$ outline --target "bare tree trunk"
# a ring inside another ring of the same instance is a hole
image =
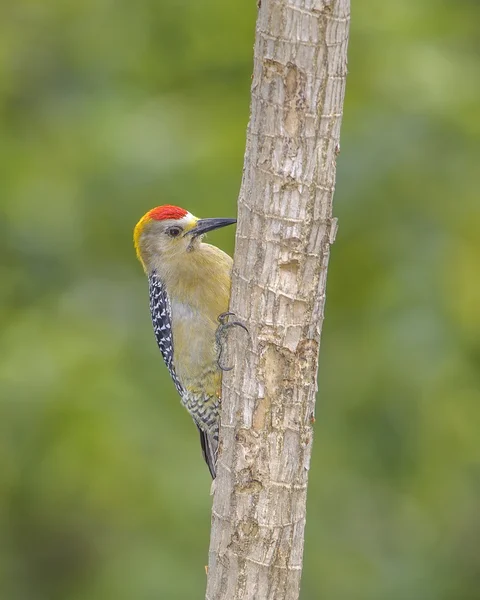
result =
[[[230,356],[236,358],[234,370],[223,377],[221,445],[213,507],[206,600],[298,600],[303,556],[308,471],[310,466],[319,346],[324,307],[329,248],[335,237],[336,222],[331,213],[346,74],[350,0],[262,0],[257,22],[250,123],[248,129],[243,181],[241,189],[232,288],[231,309],[248,328],[250,340],[240,328],[232,337]]]

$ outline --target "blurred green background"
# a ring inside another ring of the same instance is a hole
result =
[[[149,317],[146,281],[132,249],[132,228],[145,210],[162,203],[178,204],[201,216],[234,216],[242,169],[256,11],[255,1],[195,1],[21,0],[0,6],[0,600],[167,600],[203,598],[210,520],[209,474],[201,458],[197,432],[179,403],[155,344]],[[319,399],[310,492],[302,600],[472,600],[480,597],[480,205],[479,201],[480,125],[479,1],[413,0],[353,2],[348,81],[335,207],[340,226],[330,263],[326,320],[322,342]],[[226,228],[209,238],[231,253],[234,231]]]

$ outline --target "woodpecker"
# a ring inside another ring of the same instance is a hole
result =
[[[148,278],[151,316],[156,341],[183,404],[192,417],[199,431],[203,456],[214,480],[216,475],[216,460],[218,447],[219,419],[221,395],[221,369],[219,355],[221,351],[218,334],[219,318],[228,311],[230,293],[232,258],[218,248],[202,241],[204,234],[215,229],[236,223],[236,219],[219,218],[199,219],[183,208],[169,205],[164,205],[152,209],[141,218],[134,230],[134,244],[137,256]]]

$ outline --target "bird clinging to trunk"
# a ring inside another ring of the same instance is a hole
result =
[[[137,255],[148,277],[151,315],[156,340],[164,360],[184,405],[192,417],[200,433],[202,452],[211,474],[215,479],[218,444],[221,392],[221,367],[219,357],[221,351],[218,334],[219,318],[228,311],[230,294],[232,258],[218,248],[202,241],[203,235],[209,231],[235,223],[236,219],[215,218],[209,219],[199,219],[184,209],[169,204],[152,209],[141,218],[134,229],[134,243]]]

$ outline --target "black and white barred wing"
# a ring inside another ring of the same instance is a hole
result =
[[[183,389],[176,375],[173,362],[174,352],[172,328],[171,305],[165,287],[154,271],[149,277],[150,310],[155,337],[160,351],[178,392],[182,395]]]

